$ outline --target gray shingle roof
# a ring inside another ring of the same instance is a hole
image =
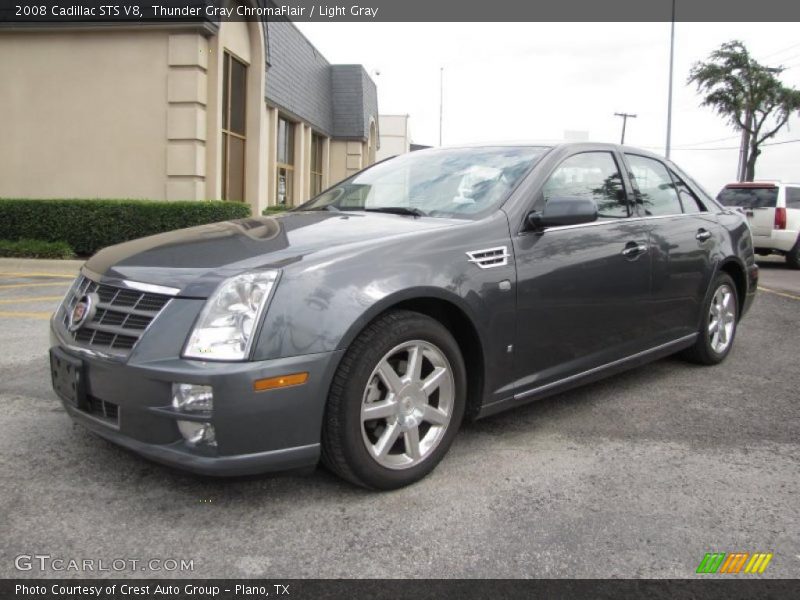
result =
[[[268,102],[294,117],[304,120],[326,135],[336,138],[364,140],[368,137],[371,118],[377,123],[378,111],[376,86],[361,65],[331,65],[326,59],[291,22],[272,20],[265,23],[269,62],[267,69],[265,96]]]

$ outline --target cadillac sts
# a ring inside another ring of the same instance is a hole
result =
[[[464,420],[481,418],[674,353],[708,366],[722,362],[732,349],[738,324],[755,297],[758,274],[748,222],[742,212],[720,205],[676,165],[646,151],[612,145],[583,143],[558,145],[493,145],[433,149],[399,156],[370,167],[286,213],[202,226],[143,238],[104,249],[87,261],[52,319],[50,359],[53,386],[71,418],[101,436],[157,462],[204,474],[233,475],[309,468],[321,463],[350,482],[375,489],[392,489],[420,480],[442,460]]]

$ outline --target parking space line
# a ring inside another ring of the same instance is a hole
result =
[[[26,318],[45,319],[49,319],[53,312],[31,312],[9,311],[0,311],[0,318],[4,317],[17,318]]]
[[[780,296],[796,300],[800,300],[800,296],[763,287],[759,286],[757,290],[766,292]]]
[[[50,296],[28,297],[4,298],[0,299],[0,304],[11,304],[23,302],[32,303],[47,301],[59,300],[63,298],[63,296]]]
[[[66,282],[62,281],[55,282],[50,282],[46,283],[42,282],[31,283],[13,284],[8,284],[0,285],[0,289],[6,289],[21,288],[30,287],[61,286],[65,286]]]
[[[60,278],[65,279],[75,279],[76,275],[70,275],[58,274],[35,272],[0,272],[0,277],[13,277],[17,278],[34,277]]]

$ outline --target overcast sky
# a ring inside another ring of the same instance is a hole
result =
[[[440,67],[444,67],[443,144],[490,141],[563,139],[566,130],[587,131],[591,140],[618,142],[622,124],[615,112],[635,113],[639,117],[628,121],[626,143],[663,153],[665,145],[670,23],[298,23],[298,27],[332,63],[363,63],[378,84],[380,113],[409,114],[413,142],[434,145],[438,143]],[[710,109],[699,107],[699,95],[685,83],[691,66],[725,41],[742,39],[755,57],[772,66],[789,66],[782,79],[788,84],[800,88],[800,39],[796,23],[753,24],[747,23],[677,23],[676,32],[673,111],[672,158],[715,194],[724,183],[735,180],[738,150],[704,150],[708,148],[738,147],[739,136]],[[757,167],[757,177],[800,181],[800,143],[765,147]],[[800,139],[800,119],[795,119],[773,141]]]

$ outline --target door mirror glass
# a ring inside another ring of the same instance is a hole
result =
[[[596,221],[598,217],[598,210],[597,205],[593,199],[579,196],[554,196],[549,199],[541,212],[537,211],[531,212],[528,216],[528,223],[531,228],[539,230],[549,227],[581,224]]]

